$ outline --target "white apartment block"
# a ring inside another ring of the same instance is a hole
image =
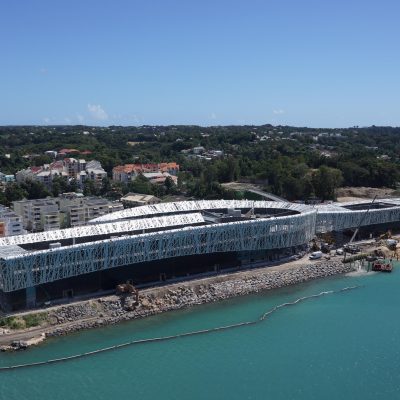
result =
[[[92,160],[86,164],[85,169],[80,174],[80,180],[84,179],[88,179],[94,182],[95,186],[100,187],[102,186],[102,183],[103,179],[107,177],[107,173],[106,172],[102,167],[100,162],[95,160]]]
[[[70,226],[72,227],[86,225],[89,220],[115,211],[119,211],[123,209],[123,205],[120,201],[112,202],[102,198],[81,196],[74,193],[65,193],[57,198],[49,198],[38,200],[29,200],[13,201],[13,210],[22,218],[23,227],[28,230],[33,232],[42,231],[50,231]]]
[[[59,210],[58,199],[47,198],[47,199],[13,201],[13,208],[15,213],[22,217],[23,227],[28,230],[34,232],[46,230],[53,230],[60,229],[61,225],[61,217]]]
[[[7,236],[11,236],[24,234],[27,232],[23,228],[22,218],[10,209],[4,206],[0,206],[0,236],[2,237]]]
[[[119,211],[123,209],[123,205],[120,201],[112,202],[102,198],[77,196],[75,193],[67,193],[60,196],[59,200],[60,204],[60,211],[66,214],[66,222],[70,227],[86,225],[91,219],[116,211]]]

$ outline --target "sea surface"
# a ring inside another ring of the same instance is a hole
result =
[[[400,264],[392,274],[374,273],[335,277],[193,308],[54,339],[28,351],[15,353],[0,353],[0,366],[14,365],[72,355],[138,339],[170,335],[257,319],[265,312],[280,304],[325,291],[335,291],[349,286],[362,285],[357,289],[327,294],[317,298],[311,298],[289,307],[281,308],[260,323],[229,330],[159,342],[136,345],[62,363],[4,372],[0,372],[0,399],[38,399],[45,400],[70,399],[225,399],[363,399],[400,399]]]

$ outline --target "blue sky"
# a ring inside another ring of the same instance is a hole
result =
[[[0,4],[0,124],[82,124],[95,125],[189,124],[210,125],[239,124],[276,124],[321,127],[344,127],[358,125],[400,125],[400,23],[400,2],[395,0],[246,0],[141,0],[79,0],[3,0]]]

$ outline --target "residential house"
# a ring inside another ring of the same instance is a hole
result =
[[[173,181],[176,181],[176,177],[179,171],[179,164],[172,162],[169,163],[149,164],[128,164],[117,166],[113,168],[113,180],[115,181],[127,183],[136,179],[137,176],[141,174],[149,179],[152,179],[156,177],[161,178],[164,176],[164,182],[167,176],[175,177]],[[150,174],[158,174],[156,175],[148,175]]]

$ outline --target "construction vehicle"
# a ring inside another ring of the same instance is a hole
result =
[[[322,242],[326,245],[333,245],[335,244],[335,240],[333,234],[330,232],[327,232],[319,234],[319,236]]]
[[[391,230],[388,230],[388,231],[381,235],[375,240],[378,241],[382,241],[380,240],[390,239],[392,238],[392,234]]]
[[[375,249],[374,251],[374,255],[379,258],[381,258],[385,257],[385,255],[383,251],[379,248],[380,249]]]
[[[350,244],[345,245],[344,247],[344,251],[351,254],[355,254],[361,252],[361,249],[357,246],[353,245],[349,243]]]
[[[116,293],[120,295],[121,294],[134,294],[136,291],[136,289],[133,285],[128,282],[124,284],[120,284],[116,286]]]
[[[326,243],[321,243],[321,250],[324,254],[325,253],[329,254],[332,248],[332,247],[329,243],[325,242]]]
[[[134,296],[135,298],[135,303],[133,304],[137,305],[139,302],[139,291],[130,283],[128,282],[124,284],[120,284],[116,286],[116,294],[122,296],[126,297],[129,296]]]
[[[394,239],[387,239],[386,242],[386,246],[387,246],[389,250],[395,251],[397,246],[398,241]]]
[[[320,251],[321,249],[319,245],[317,243],[317,239],[315,238],[314,237],[311,241],[311,251],[313,252]]]

